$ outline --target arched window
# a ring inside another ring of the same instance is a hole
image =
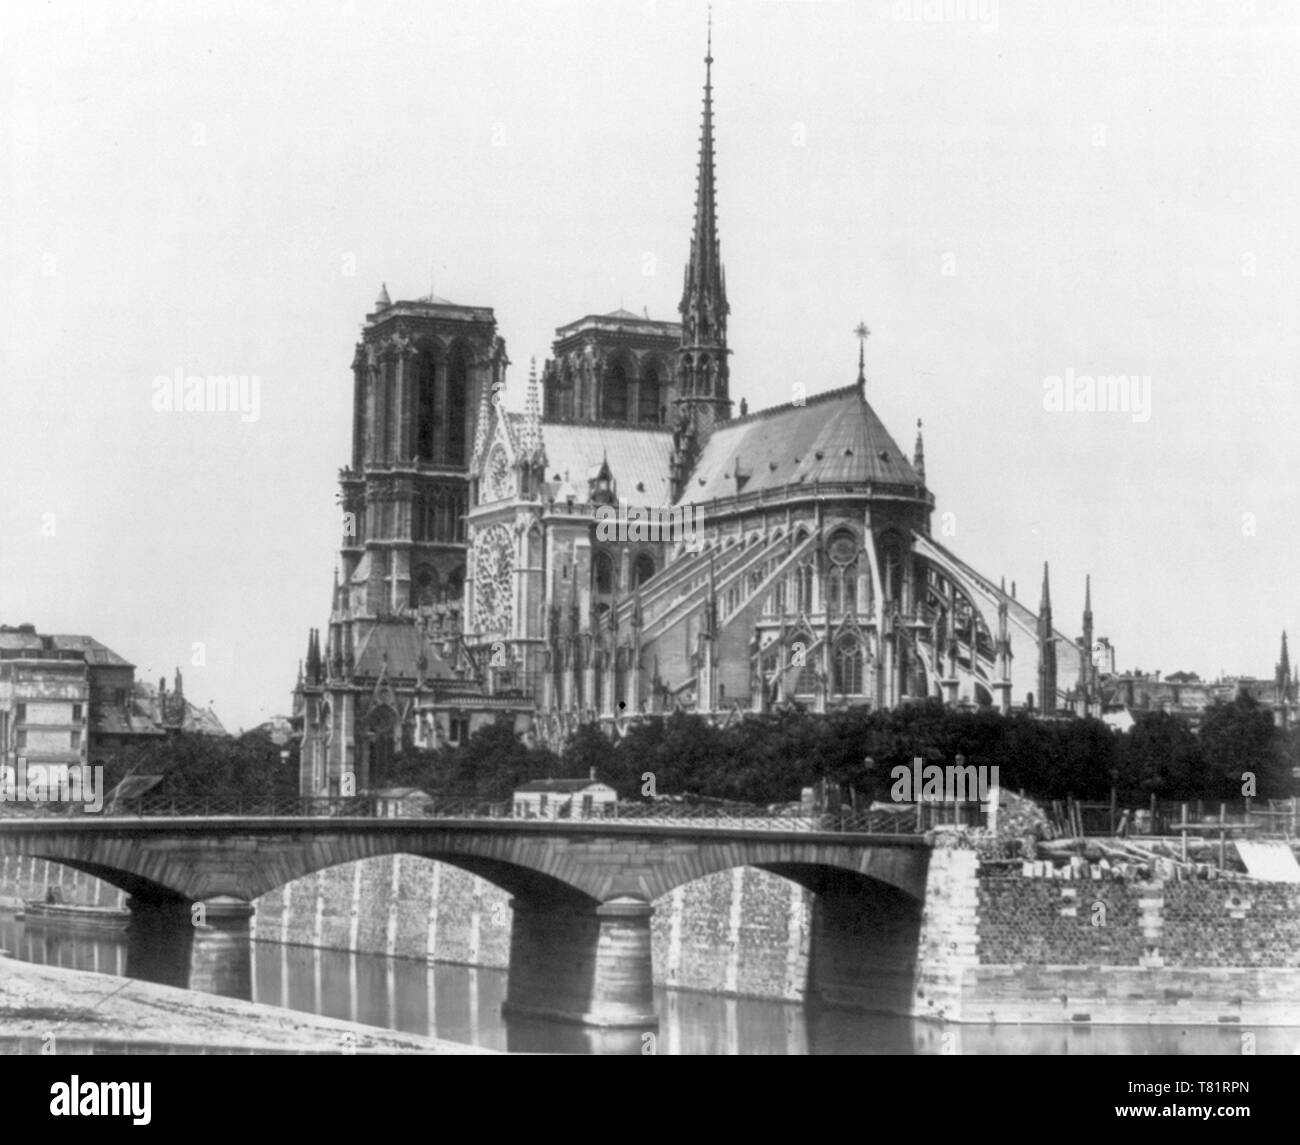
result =
[[[446,401],[447,434],[446,439],[446,465],[461,466],[466,464],[468,396],[468,365],[464,348],[458,345],[449,360],[447,368]]]
[[[464,578],[464,567],[457,567],[448,576],[445,583],[444,599],[447,604],[460,604],[463,596]]]
[[[437,406],[436,365],[432,351],[425,346],[416,358],[414,372],[416,392],[416,430],[415,455],[420,461],[431,462],[435,460],[435,430],[438,414]]]
[[[813,638],[808,632],[795,633],[788,645],[789,667],[798,670],[794,690],[796,695],[811,695],[817,692],[817,677],[813,647]]]
[[[637,556],[634,565],[634,578],[636,586],[641,586],[656,573],[654,558],[645,552]]]
[[[439,601],[439,580],[436,570],[429,566],[418,566],[411,580],[411,604],[416,607],[433,605]]]
[[[776,583],[774,594],[774,606],[775,612],[779,615],[783,615],[786,610],[786,580],[783,578]]]
[[[813,587],[813,570],[811,564],[805,564],[798,567],[796,571],[796,581],[797,599],[796,606],[798,611],[807,612],[812,611]]]
[[[648,365],[640,380],[637,420],[642,423],[658,423],[660,419],[660,385],[658,367],[653,363]]]
[[[615,575],[614,563],[610,555],[605,552],[596,552],[594,560],[594,579],[596,592],[602,594],[609,594],[613,592]]]
[[[858,642],[850,637],[845,637],[836,646],[833,658],[833,687],[836,694],[857,695],[862,694],[863,661],[862,650]]]
[[[558,413],[560,418],[569,419],[574,418],[574,377],[571,367],[566,367],[560,379],[558,391]]]
[[[602,419],[609,421],[626,421],[628,414],[628,376],[624,365],[621,361],[616,363],[607,371],[602,398]]]
[[[799,672],[795,685],[794,694],[808,696],[815,695],[817,691],[817,678],[815,670],[811,665],[805,665]]]

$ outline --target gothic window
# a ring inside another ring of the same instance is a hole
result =
[[[841,606],[845,612],[855,612],[857,608],[857,566],[855,561],[841,570],[842,584]]]
[[[660,385],[658,367],[654,364],[649,364],[641,378],[638,405],[638,421],[642,423],[658,423],[660,419]]]
[[[447,442],[445,463],[452,466],[462,466],[466,464],[468,389],[468,365],[464,347],[458,346],[449,360],[447,368],[446,393]]]
[[[614,570],[614,562],[607,552],[596,552],[594,563],[594,576],[596,592],[602,594],[609,594],[613,592],[615,575]]]
[[[778,615],[786,613],[786,580],[783,578],[776,583],[774,594],[775,606],[775,611]]]
[[[428,566],[420,566],[416,570],[411,582],[411,602],[414,607],[430,606],[438,602],[439,596],[439,583],[436,571]]]
[[[653,558],[648,554],[643,553],[637,556],[634,565],[634,578],[637,586],[642,585],[655,574],[655,563]]]
[[[558,394],[558,414],[561,419],[574,418],[574,380],[571,368],[566,369],[559,383]]]
[[[794,690],[796,695],[815,695],[817,690],[817,679],[815,670],[812,665],[808,664],[799,671]]]
[[[603,420],[623,422],[627,420],[628,410],[628,380],[626,370],[622,362],[616,362],[608,371],[605,381],[601,415]]]
[[[811,564],[805,564],[798,567],[796,571],[796,580],[797,598],[796,607],[799,612],[810,612],[812,608],[813,570]]]
[[[882,542],[882,574],[884,593],[887,600],[896,601],[902,597],[903,549],[898,535],[890,533]]]
[[[458,605],[462,602],[464,579],[464,568],[458,566],[448,575],[443,596],[445,603]]]
[[[834,691],[838,694],[857,695],[862,693],[863,660],[861,646],[852,637],[845,637],[836,646],[833,659],[834,681]]]
[[[427,347],[422,349],[415,362],[416,412],[416,433],[415,452],[417,459],[427,462],[434,461],[436,415],[436,366],[432,351]]]

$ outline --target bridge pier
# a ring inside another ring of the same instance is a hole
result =
[[[127,932],[127,976],[244,1000],[252,999],[250,921],[255,911],[251,903],[236,898],[221,896],[193,904],[181,901],[152,901],[132,897],[126,902],[132,916]]]
[[[590,1026],[653,1029],[658,1027],[653,990],[650,921],[654,907],[647,901],[624,897],[593,906],[512,898],[513,918],[507,997],[502,1009],[505,1013],[574,1022]]]

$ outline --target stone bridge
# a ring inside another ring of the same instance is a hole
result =
[[[595,821],[245,817],[124,818],[0,818],[0,855],[25,855],[68,865],[123,889],[131,896],[133,942],[159,966],[180,956],[198,975],[192,986],[239,993],[248,974],[248,924],[254,899],[286,883],[334,865],[397,853],[416,855],[461,867],[509,891],[514,913],[506,1006],[510,1011],[605,1026],[654,1026],[650,923],[654,900],[693,880],[737,866],[753,866],[802,884],[816,894],[824,921],[822,950],[812,959],[829,997],[862,987],[865,974],[886,994],[911,985],[931,848],[922,836],[857,834],[781,828]]]

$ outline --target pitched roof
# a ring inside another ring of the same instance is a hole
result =
[[[525,793],[576,793],[594,786],[608,786],[600,781],[587,778],[580,779],[550,779],[534,781],[516,787],[514,791]]]
[[[354,674],[359,677],[378,677],[385,668],[390,678],[412,678],[417,675],[419,659],[422,649],[428,659],[424,675],[429,679],[451,679],[453,675],[434,643],[426,642],[420,629],[408,619],[398,618],[391,620],[365,621],[358,624]]]
[[[133,667],[131,663],[91,636],[79,634],[42,634],[8,626],[0,628],[0,648],[15,650],[48,651],[53,650],[79,653],[86,663],[94,666]]]
[[[881,483],[921,485],[922,480],[855,384],[812,397],[803,405],[786,404],[717,425],[679,501],[695,502],[794,485],[827,482]]]
[[[92,637],[83,635],[52,635],[51,639],[55,647],[64,650],[76,650],[84,653],[87,663],[98,666],[133,667],[131,663]]]
[[[602,423],[582,424],[543,421],[541,426],[544,446],[548,461],[546,475],[551,482],[567,480],[575,486],[578,497],[585,500],[587,490],[581,485],[607,459],[620,496],[632,504],[662,506],[671,503],[670,472],[673,436],[666,428]]]

